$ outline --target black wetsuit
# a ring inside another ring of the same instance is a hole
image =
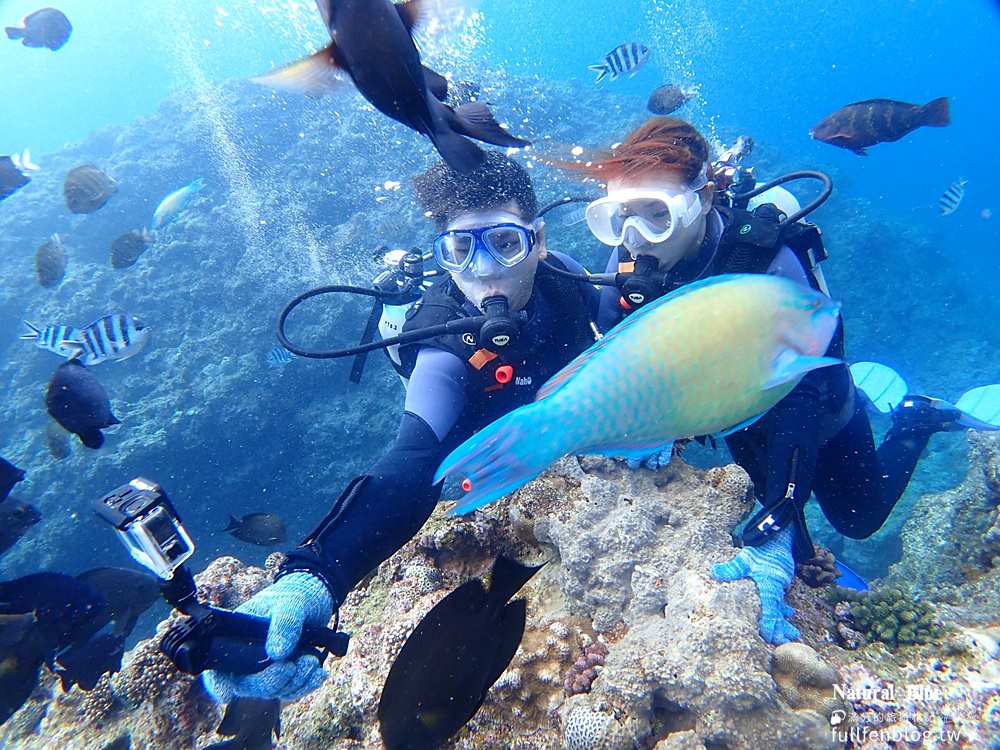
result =
[[[795,553],[798,560],[814,556],[803,513],[805,503],[814,492],[826,518],[838,532],[856,539],[868,537],[881,527],[904,491],[933,430],[892,428],[876,450],[863,396],[857,394],[847,364],[810,371],[795,388],[755,423],[724,438],[733,458],[749,475],[763,509],[747,523],[743,536],[746,544],[762,544],[771,532],[791,526],[795,529]],[[697,254],[669,271],[667,287],[673,289],[696,280],[723,273],[747,271],[778,274],[819,289],[819,284],[795,250],[781,243],[754,251],[733,239],[748,214],[714,210],[708,216],[707,234]],[[617,287],[606,287],[602,293],[600,324],[606,331],[615,316],[624,316]],[[826,355],[843,358],[843,328],[840,324]],[[619,251],[613,253],[607,269],[613,271],[622,258]]]
[[[440,495],[441,485],[432,485],[433,474],[447,454],[475,432],[516,407],[531,402],[542,384],[594,341],[591,321],[597,317],[598,295],[593,285],[564,279],[539,269],[526,311],[528,317],[516,341],[495,357],[460,335],[442,337],[400,350],[404,365],[410,372],[405,406],[394,445],[364,476],[353,479],[315,531],[289,556],[278,577],[297,571],[307,571],[325,580],[337,608],[355,585],[408,541],[428,519]],[[434,285],[410,312],[404,330],[428,327],[454,318],[479,314],[450,280]],[[550,252],[549,261],[571,271],[582,273],[582,266],[567,257]]]

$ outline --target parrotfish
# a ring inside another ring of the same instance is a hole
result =
[[[152,225],[153,229],[160,229],[182,212],[199,191],[205,187],[205,178],[198,178],[187,185],[171,193],[162,200],[154,211]]]
[[[681,288],[631,315],[547,382],[531,404],[519,408],[486,427],[452,452],[437,470],[435,482],[452,475],[465,475],[467,493],[452,513],[466,513],[487,504],[527,483],[563,455],[594,453],[637,458],[665,449],[676,439],[700,435],[724,435],[753,423],[796,386],[807,372],[842,361],[825,355],[838,323],[839,304],[819,292],[784,278],[767,275],[744,274],[716,276]]]

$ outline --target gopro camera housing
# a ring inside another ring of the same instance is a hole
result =
[[[194,552],[194,543],[182,525],[179,516],[166,494],[156,483],[139,476],[94,502],[94,508],[98,515],[114,527],[119,537],[135,560],[164,580],[172,579],[175,570],[185,562]]]

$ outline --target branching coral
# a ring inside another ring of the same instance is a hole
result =
[[[869,641],[880,640],[893,649],[902,646],[927,644],[937,640],[946,631],[936,620],[936,609],[931,603],[909,594],[899,587],[893,587],[881,591],[861,593],[839,588],[833,596],[838,600],[850,603],[850,615],[855,629]]]

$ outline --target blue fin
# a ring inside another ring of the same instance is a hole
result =
[[[842,360],[831,357],[822,357],[804,356],[792,349],[785,349],[775,358],[772,368],[771,376],[764,385],[764,390],[785,384],[800,377],[813,370],[832,365],[843,364]]]
[[[907,383],[897,372],[890,367],[876,362],[856,362],[849,367],[856,387],[866,398],[869,409],[884,414],[890,414],[909,392]]]
[[[963,417],[958,420],[961,425],[975,429],[1000,429],[1000,384],[993,384],[975,388],[968,391],[959,398],[955,405],[963,413]]]
[[[835,565],[841,574],[834,582],[839,586],[862,592],[868,591],[868,586],[863,579],[846,565],[840,561],[835,561]]]

